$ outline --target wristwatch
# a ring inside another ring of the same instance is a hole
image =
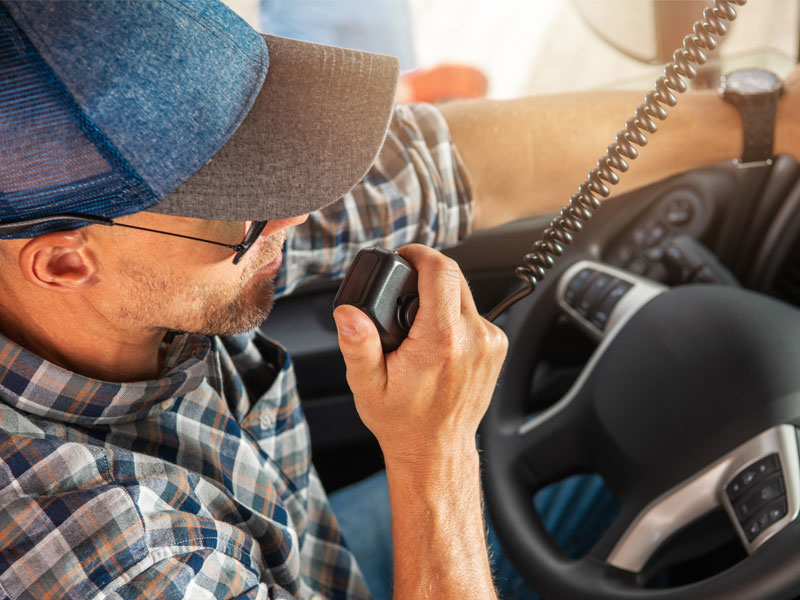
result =
[[[751,166],[771,164],[773,156],[774,134],[777,110],[777,100],[783,88],[783,83],[779,77],[768,70],[757,68],[735,70],[722,77],[719,86],[719,91],[723,99],[738,108],[742,121],[744,138],[744,148],[741,158],[736,161],[741,166]]]

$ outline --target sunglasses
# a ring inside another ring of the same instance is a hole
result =
[[[234,251],[233,264],[238,264],[244,255],[256,242],[269,221],[252,221],[245,234],[243,241],[238,244],[231,244],[170,232],[120,223],[108,218],[89,215],[73,214],[61,214],[34,218],[8,223],[0,223],[0,236],[14,234],[39,224],[57,221],[65,221],[86,223],[107,226],[115,226],[161,234],[212,244],[229,248]]]

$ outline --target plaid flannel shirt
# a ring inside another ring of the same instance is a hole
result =
[[[174,333],[164,340],[166,356],[159,380],[115,384],[91,379],[55,366],[0,335],[0,593],[13,599],[100,598],[369,598],[369,593],[355,560],[347,548],[310,459],[309,435],[296,391],[291,362],[285,351],[256,331],[226,339]],[[466,235],[470,219],[469,194],[443,120],[434,108],[398,107],[383,152],[365,179],[341,201],[313,215],[306,224],[289,232],[278,290],[285,294],[309,277],[338,277],[360,246],[377,243],[391,248],[413,240],[442,247]]]

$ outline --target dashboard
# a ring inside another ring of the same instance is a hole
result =
[[[725,162],[682,174],[604,202],[579,237],[593,259],[671,287],[702,281],[742,286],[800,306],[800,165],[788,157],[778,157],[772,166],[746,169]],[[363,477],[383,467],[379,448],[356,414],[347,385],[331,312],[338,282],[323,282],[305,287],[278,301],[271,316],[262,326],[262,331],[288,348],[296,366],[299,390],[312,434],[314,461],[329,492]],[[471,286],[479,310],[484,314],[520,285],[513,272],[553,216],[544,215],[474,234],[458,246],[444,251],[459,263]],[[595,348],[593,337],[564,315],[553,323],[542,357],[530,374],[530,410],[544,409],[568,389]],[[561,261],[570,262],[569,248]],[[502,326],[506,315],[499,316],[498,324]]]

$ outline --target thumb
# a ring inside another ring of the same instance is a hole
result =
[[[333,314],[337,327],[339,345],[347,367],[347,380],[354,395],[367,397],[382,393],[386,385],[387,377],[384,356],[377,329],[367,315],[357,308],[349,305],[341,305],[335,309]]]

